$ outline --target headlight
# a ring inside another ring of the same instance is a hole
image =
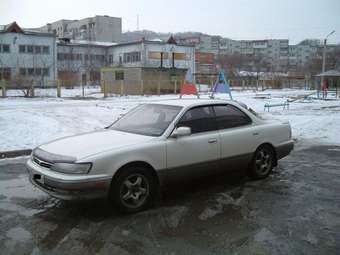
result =
[[[90,170],[92,166],[92,163],[54,163],[51,168],[51,170],[52,170],[63,173],[70,174],[87,174]]]

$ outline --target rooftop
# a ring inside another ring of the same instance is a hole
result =
[[[66,45],[70,44],[74,45],[85,46],[89,45],[96,46],[112,46],[117,45],[117,43],[109,42],[90,41],[88,40],[81,40],[63,39],[59,39],[58,38],[57,43],[62,44],[66,44]]]
[[[0,33],[20,33],[30,35],[35,35],[48,36],[55,37],[55,33],[41,32],[34,29],[27,29],[20,27],[15,21],[6,25],[0,25]]]

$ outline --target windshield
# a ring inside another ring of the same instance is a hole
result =
[[[159,136],[163,134],[166,129],[180,111],[182,107],[178,106],[165,105],[159,104],[146,104],[137,107],[113,124],[110,129],[126,132],[140,134],[150,136]]]

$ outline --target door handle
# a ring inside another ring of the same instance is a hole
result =
[[[253,135],[255,136],[260,134],[258,132],[254,132]]]
[[[213,139],[209,139],[208,142],[208,143],[212,144],[213,143],[217,143],[217,139],[215,138],[211,138]]]

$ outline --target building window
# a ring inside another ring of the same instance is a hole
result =
[[[34,68],[28,68],[27,71],[28,75],[34,75]]]
[[[43,53],[45,54],[49,54],[49,46],[43,46]]]
[[[36,54],[40,54],[41,52],[41,47],[39,46],[34,46],[34,51]]]
[[[149,59],[155,59],[160,60],[162,56],[163,59],[168,59],[168,53],[164,52],[161,52],[149,51],[148,55],[149,57]]]
[[[173,56],[175,60],[187,60],[187,57],[185,53],[173,53]]]
[[[140,62],[141,58],[140,52],[130,52],[128,53],[124,53],[123,58],[124,63]]]
[[[25,53],[26,51],[26,46],[24,45],[19,45],[19,53]]]
[[[4,79],[5,80],[11,80],[11,69],[6,67],[4,68],[0,68],[0,80]]]
[[[57,60],[63,60],[64,59],[64,55],[62,53],[58,53],[57,56]]]
[[[0,52],[6,53],[10,53],[10,45],[6,44],[2,44],[4,45],[0,45]],[[2,51],[1,49],[2,47]]]
[[[27,53],[33,53],[33,46],[31,45],[27,45]]]
[[[43,76],[49,76],[49,68],[43,68]]]
[[[113,55],[109,55],[109,59],[108,60],[109,64],[112,64],[113,62]]]
[[[98,61],[104,62],[105,56],[103,55],[95,55],[95,59]]]
[[[35,71],[36,76],[37,75],[41,75],[42,73],[42,72],[41,68],[36,68]]]
[[[124,72],[122,71],[115,71],[115,80],[124,80]]]
[[[20,74],[20,75],[25,76],[26,74],[26,68],[20,68],[20,72],[19,70]]]

